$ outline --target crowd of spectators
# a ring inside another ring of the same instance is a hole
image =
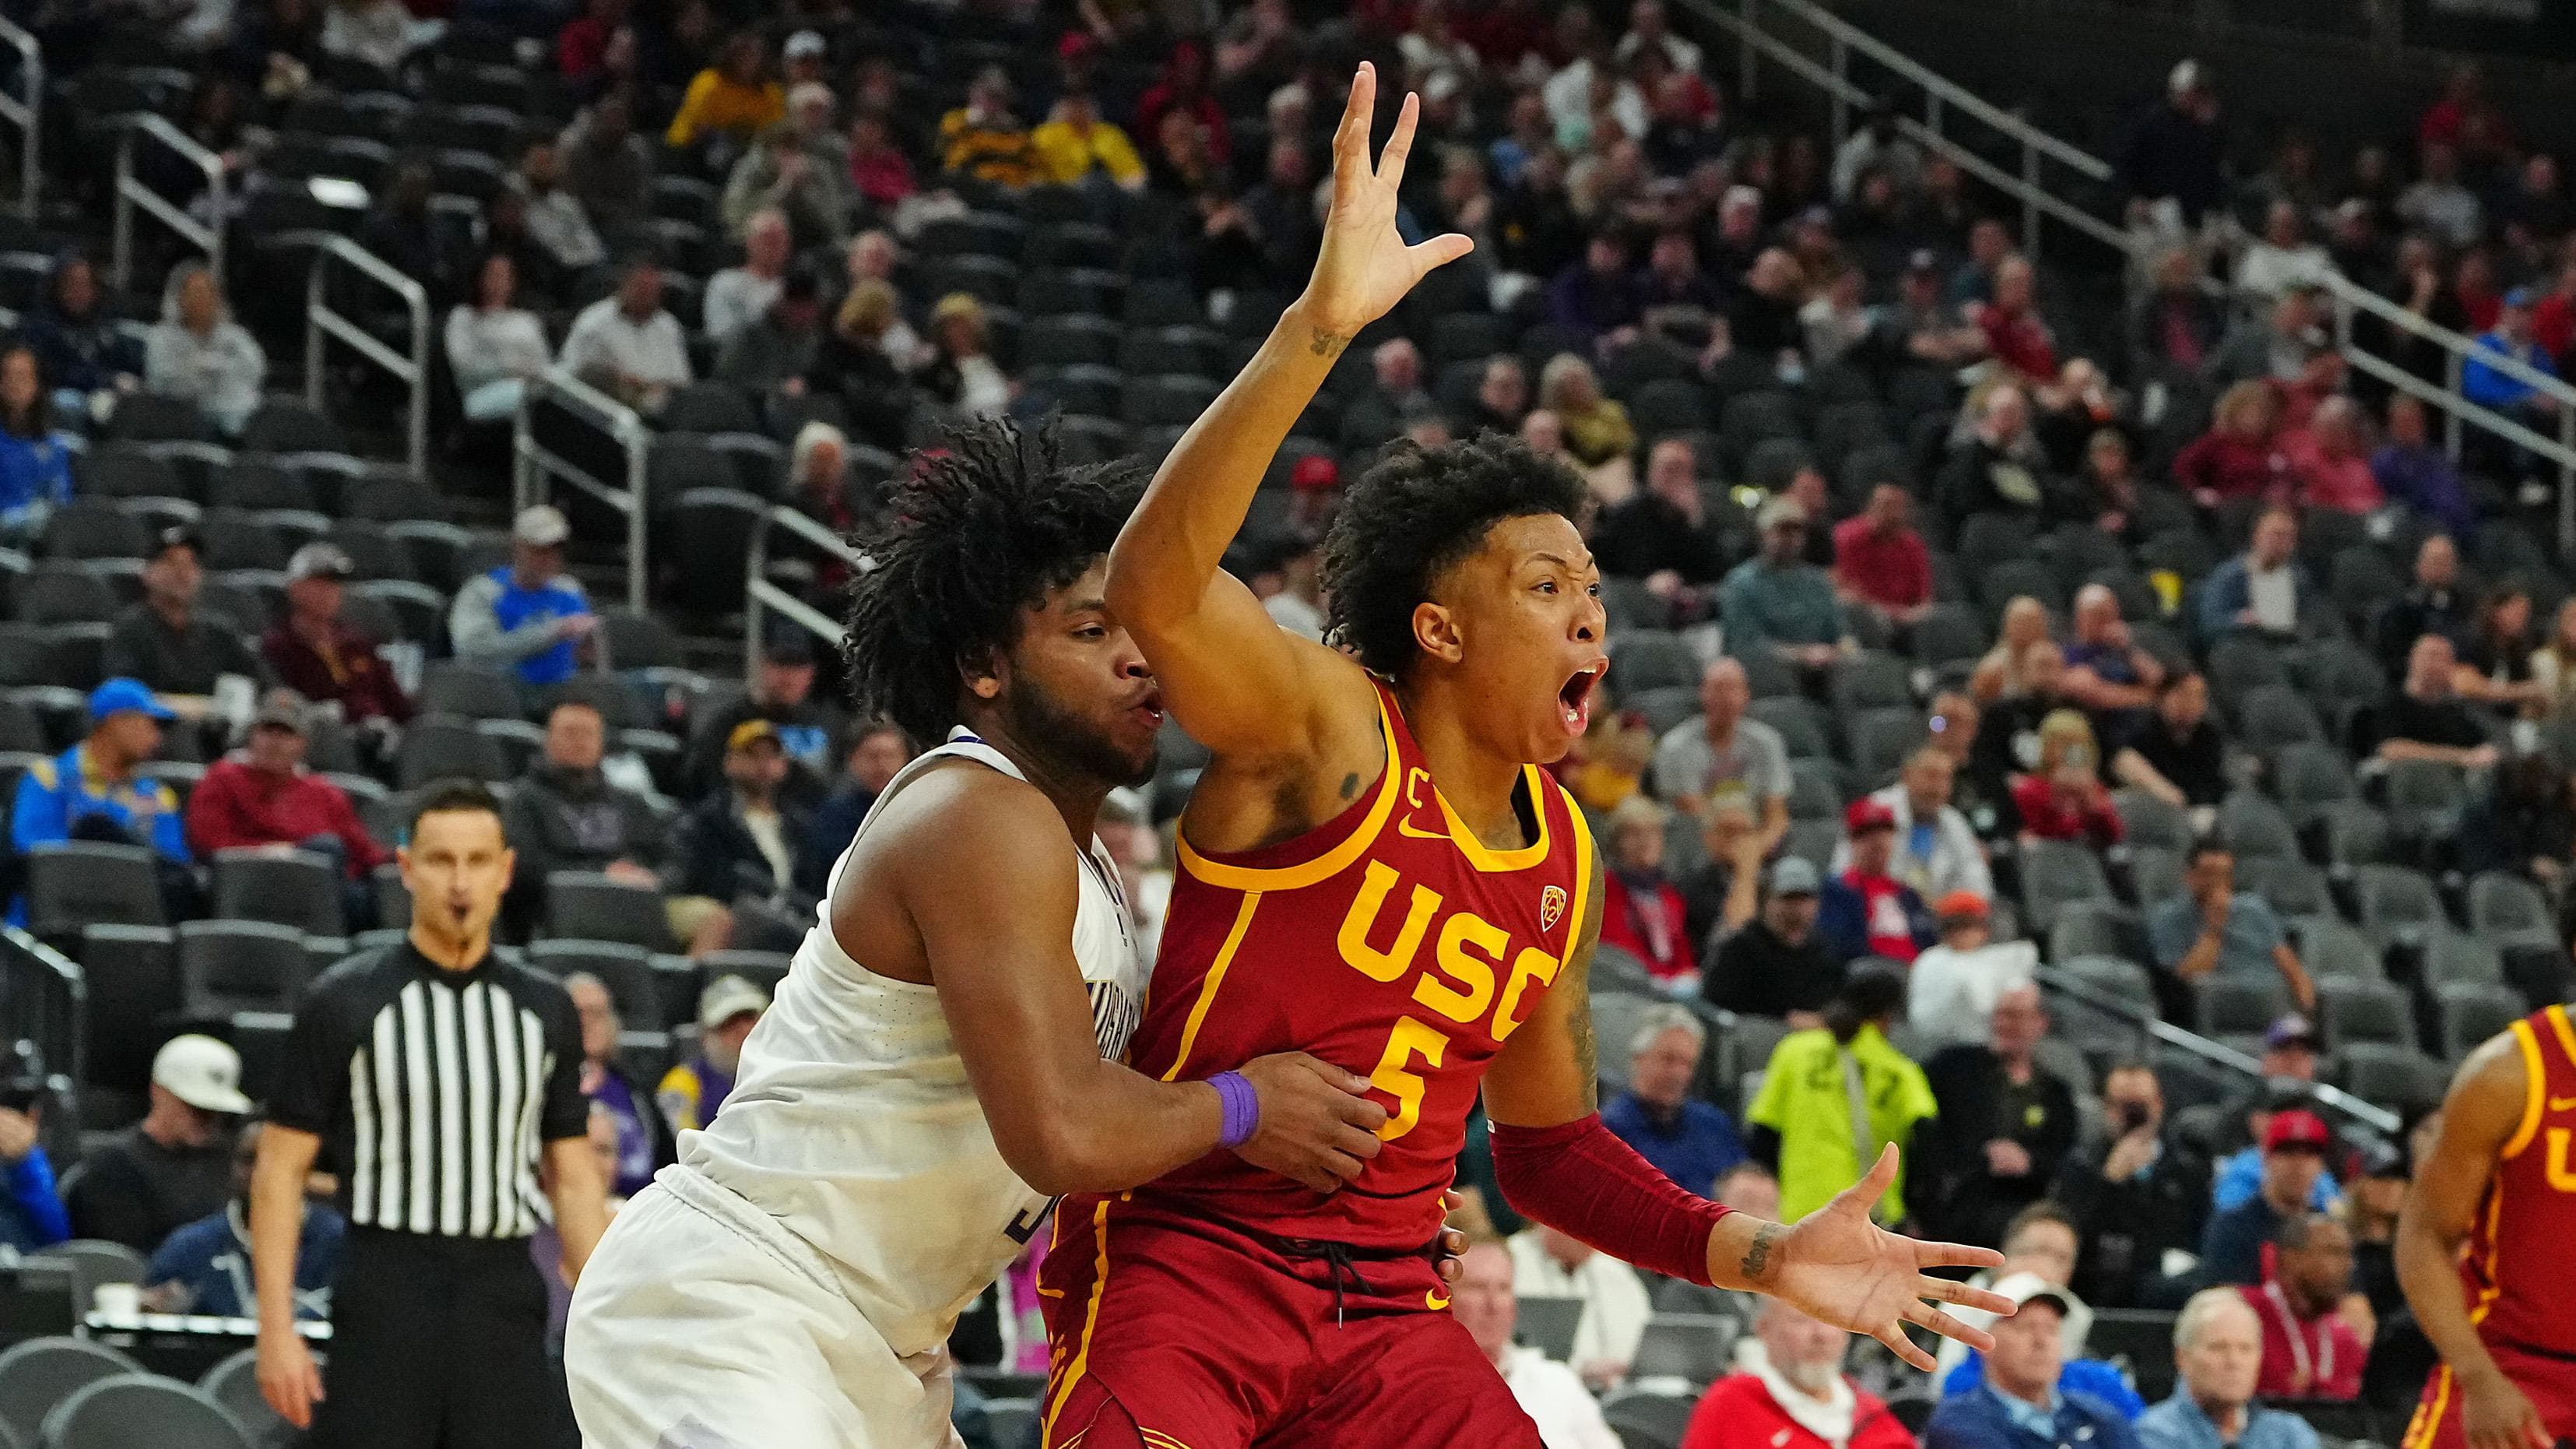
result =
[[[1192,18],[1133,4],[790,5],[779,16],[589,0],[570,18],[491,0],[414,22],[386,0],[39,6],[66,75],[144,30],[198,78],[184,118],[256,196],[289,170],[310,107],[467,70],[463,39],[515,47],[530,109],[468,187],[443,149],[388,151],[353,235],[427,288],[438,310],[445,464],[464,470],[554,367],[684,436],[711,395],[770,434],[771,496],[842,532],[870,520],[887,473],[946,418],[1054,415],[1068,457],[1155,450],[1177,425],[1142,385],[1202,401],[1311,265],[1339,88],[1363,56],[1423,99],[1401,225],[1479,244],[1362,346],[1299,431],[1233,561],[1284,627],[1322,634],[1317,539],[1341,479],[1383,448],[1505,431],[1580,473],[1614,624],[1611,706],[1558,772],[1595,821],[1606,868],[1603,955],[1643,999],[1604,1116],[1682,1187],[1795,1217],[1849,1186],[1885,1143],[1908,1150],[1881,1221],[2007,1249],[2023,1312],[1924,1432],[1962,1447],[2050,1436],[2304,1449],[2263,1397],[2351,1397],[2396,1298],[2366,1270],[2406,1160],[2356,1152],[2301,1091],[2324,1071],[2317,903],[2275,907],[2285,858],[2344,864],[2335,796],[2259,851],[2241,817],[2289,796],[2292,751],[2315,746],[2377,791],[2417,766],[2451,771],[2453,815],[2358,863],[2504,875],[2556,895],[2576,840],[2576,798],[2550,744],[2576,698],[2576,604],[2527,525],[2529,457],[2478,441],[2455,460],[2415,399],[2345,372],[2317,289],[2337,274],[2479,341],[2462,393],[2551,432],[2551,396],[2488,356],[2554,375],[2576,343],[2576,207],[2464,73],[2420,127],[2410,168],[2367,148],[2338,176],[2297,136],[2258,174],[2231,177],[2212,72],[2186,64],[2116,157],[2144,259],[2124,313],[2094,277],[2040,264],[1956,163],[1871,111],[1844,138],[1733,110],[1717,72],[1661,5],[1256,0]],[[208,530],[158,517],[65,748],[23,765],[10,824],[15,854],[74,839],[147,845],[171,920],[201,916],[223,852],[313,853],[336,875],[352,926],[374,921],[388,800],[477,689],[502,688],[513,940],[553,935],[552,880],[569,872],[651,892],[665,952],[791,947],[837,856],[911,744],[833,704],[832,665],[800,631],[760,639],[746,676],[680,701],[623,659],[582,578],[575,516],[537,505],[447,583],[425,637],[381,638],[352,600],[368,566],[331,537],[285,549],[273,623],[234,618]],[[37,549],[87,500],[83,462],[134,398],[170,399],[248,454],[268,396],[266,300],[183,261],[148,320],[70,253],[0,359],[0,530]],[[64,1193],[12,1110],[0,1108],[15,1239],[94,1233],[162,1253],[194,1302],[223,1291],[237,1133],[156,1063],[147,1114]],[[1539,1227],[1471,1254],[1456,1309],[1561,1448],[1606,1434],[1587,1394],[1625,1381],[1656,1300],[1629,1268]],[[2169,1115],[2170,1066],[2076,1048],[2035,982],[2068,905],[2043,883],[2068,869],[2133,913],[2136,979],[2179,1026],[2243,987],[2271,1091]],[[618,1043],[640,1007],[575,974],[597,1139],[629,1192],[721,1103],[760,988],[726,976],[705,985],[687,1059],[639,1076]],[[1709,1393],[1692,1446],[1911,1438],[1811,1321],[1743,1303],[1749,1366]],[[2184,1392],[2140,1416],[2084,1380],[2091,1308],[2176,1307]],[[1158,787],[1104,817],[1149,944],[1158,930],[1176,791]],[[1566,1373],[1510,1347],[1514,1296],[1583,1300]],[[2340,681],[2265,734],[2291,659]],[[2375,343],[2438,383],[2441,360],[2389,335]],[[820,558],[799,579],[828,608],[842,565]],[[681,738],[645,759],[638,720]]]

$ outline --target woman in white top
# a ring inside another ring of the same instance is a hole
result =
[[[1008,412],[1013,397],[1013,385],[987,351],[987,331],[982,305],[973,295],[958,291],[942,298],[933,311],[930,328],[937,355],[924,377],[925,384],[958,417],[1000,416]]]
[[[161,322],[147,333],[144,384],[147,391],[194,402],[226,436],[238,436],[259,404],[266,366],[264,352],[246,329],[233,321],[215,278],[203,262],[186,261],[173,268],[165,285]]]
[[[489,253],[478,269],[474,302],[452,308],[445,325],[445,347],[468,421],[482,424],[509,417],[518,411],[528,381],[542,375],[551,364],[551,352],[541,324],[532,313],[515,305],[515,264],[506,252]]]

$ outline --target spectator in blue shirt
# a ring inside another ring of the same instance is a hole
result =
[[[0,1202],[0,1244],[21,1253],[62,1242],[72,1236],[67,1211],[59,1195],[49,1158],[38,1140],[37,1111],[33,1108],[0,1107],[0,1173],[5,1173],[5,1202]]]
[[[1720,1178],[1745,1158],[1745,1150],[1728,1113],[1688,1092],[1705,1042],[1705,1031],[1695,1014],[1680,1005],[1660,1005],[1646,1012],[1631,1042],[1629,1087],[1602,1109],[1603,1124],[1673,1181],[1694,1195],[1709,1196]]]
[[[2389,399],[2384,440],[2371,456],[2372,475],[2391,502],[2403,504],[2442,528],[2467,538],[2477,523],[2476,511],[2458,469],[2446,451],[2430,442],[2425,404],[2409,394],[2398,392]]]
[[[138,768],[160,749],[163,723],[174,716],[142,682],[130,678],[110,678],[91,693],[87,706],[89,736],[62,755],[33,762],[18,781],[10,822],[12,851],[21,857],[37,846],[78,839],[149,846],[168,864],[184,867],[191,863],[178,797],[166,784],[140,777]],[[10,921],[24,924],[24,898],[12,904]]]
[[[2558,375],[2553,361],[2532,336],[2533,294],[2528,287],[2516,287],[2506,294],[2495,327],[2478,337],[2464,361],[2460,390],[2467,400],[2500,412],[2555,417],[2556,401],[2531,384],[2500,371],[2490,359],[2501,356],[2554,379]]]
[[[245,1203],[261,1128],[255,1122],[239,1132],[233,1153],[234,1199],[221,1210],[173,1230],[151,1255],[144,1274],[147,1302],[154,1311],[236,1318],[258,1316]],[[329,1203],[306,1199],[294,1273],[295,1317],[300,1320],[329,1321],[330,1290],[346,1222]]]
[[[560,509],[538,504],[520,512],[513,523],[511,564],[465,581],[451,607],[449,629],[456,657],[485,667],[510,670],[526,685],[542,687],[563,683],[583,667],[583,651],[599,622],[581,585],[562,571],[569,524]]]
[[[2254,1402],[2263,1349],[2261,1324],[2253,1308],[2233,1288],[2204,1289],[2185,1304],[2175,1324],[2175,1359],[2180,1378],[2173,1396],[2149,1409],[2136,1426],[2145,1449],[2318,1449],[2318,1434],[2304,1419]]]
[[[2088,1449],[2140,1449],[2136,1430],[2118,1409],[2089,1393],[2060,1389],[2065,1352],[2060,1331],[2066,1303],[2056,1290],[2043,1288],[2027,1296],[2016,1313],[1991,1324],[1995,1345],[1986,1358],[1984,1385],[1942,1400],[1921,1438],[1924,1449],[2053,1449],[2080,1443]]]
[[[51,400],[43,385],[34,351],[21,342],[0,353],[0,534],[25,540],[40,534],[51,510],[70,502],[73,489],[67,440],[53,425]]]
[[[2318,1178],[2327,1174],[2327,1156],[2334,1138],[2322,1119],[2306,1108],[2290,1108],[2273,1113],[2262,1144],[2263,1174],[2259,1192],[2236,1207],[2216,1213],[2205,1227],[2199,1266],[2205,1281],[2215,1285],[2257,1285],[2267,1280],[2266,1250],[2285,1222],[2307,1211]]]

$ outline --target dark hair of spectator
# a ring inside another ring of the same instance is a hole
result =
[[[888,716],[922,747],[936,746],[960,719],[959,697],[966,678],[1014,644],[1026,610],[1080,575],[1109,549],[1140,495],[1144,475],[1131,463],[1063,468],[1052,426],[1029,434],[1008,420],[983,420],[952,429],[944,451],[922,455],[919,464],[893,483],[882,530],[857,542],[871,564],[854,575],[850,588],[844,656],[854,697],[862,711]]]
[[[23,353],[37,374],[37,386],[31,400],[23,413],[12,413],[0,402],[0,431],[21,439],[42,439],[50,433],[53,427],[51,393],[42,373],[41,363],[32,347],[23,342],[14,342],[0,348],[0,367],[4,367],[9,357]]]
[[[1904,967],[1883,959],[1873,958],[1855,963],[1837,995],[1823,1010],[1824,1022],[1838,1042],[1850,1042],[1862,1025],[1891,1018],[1902,1012],[1909,987]]]
[[[433,782],[421,793],[412,809],[405,832],[406,838],[416,835],[420,820],[429,814],[455,812],[479,812],[491,814],[497,822],[501,817],[501,806],[496,796],[483,783],[463,778],[453,778]]]
[[[1433,449],[1400,442],[1347,489],[1325,542],[1322,569],[1329,600],[1329,638],[1353,651],[1364,668],[1388,679],[1400,678],[1416,656],[1412,616],[1445,571],[1473,554],[1493,526],[1511,518],[1552,514],[1575,521],[1584,501],[1583,483],[1564,465],[1538,457],[1516,438],[1490,436]]]
[[[2187,868],[2198,865],[2205,857],[2212,855],[2233,855],[2233,851],[2224,839],[2214,834],[2197,836],[2189,847],[2185,862]]]
[[[2010,1245],[2022,1232],[2035,1225],[2052,1223],[2065,1227],[2071,1234],[2076,1233],[2075,1224],[2065,1209],[2052,1200],[2041,1199],[2027,1205],[2015,1213],[2007,1222],[2000,1239],[2001,1244]]]

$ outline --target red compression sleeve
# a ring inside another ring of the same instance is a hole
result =
[[[1642,1270],[1710,1286],[1708,1241],[1715,1222],[1733,1210],[1687,1193],[1607,1129],[1595,1113],[1552,1128],[1523,1128],[1493,1122],[1490,1135],[1497,1182],[1510,1205],[1524,1216],[1556,1228]]]

